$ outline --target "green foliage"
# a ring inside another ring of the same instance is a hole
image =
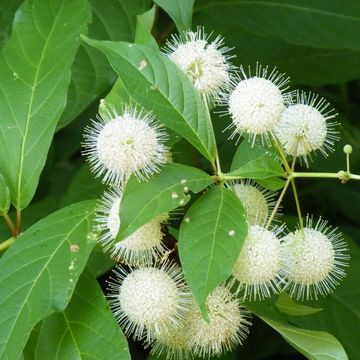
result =
[[[1,265],[3,270],[0,275],[0,287],[7,290],[0,292],[0,313],[2,321],[0,325],[0,358],[18,358],[34,325],[52,313],[65,309],[72,296],[75,286],[96,241],[96,237],[91,231],[92,225],[91,221],[95,202],[84,202],[69,206],[43,219],[23,233],[11,248],[1,257]]]
[[[118,240],[124,239],[140,227],[159,215],[165,214],[178,207],[186,205],[190,198],[189,191],[197,193],[204,189],[212,183],[212,178],[204,172],[198,169],[183,165],[174,163],[168,163],[159,174],[155,175],[146,183],[139,183],[135,177],[132,177],[127,184],[123,196],[120,209],[121,223],[121,227],[118,236]]]
[[[100,50],[108,57],[109,61],[122,82],[127,84],[126,89],[132,100],[152,111],[160,122],[186,139],[204,155],[208,160],[214,160],[216,151],[214,134],[209,115],[201,98],[196,92],[189,79],[169,60],[154,50],[138,45],[119,42],[103,42],[84,38],[86,42]]]
[[[90,16],[89,7],[86,0],[78,0],[74,1],[66,0],[56,2],[54,6],[47,1],[41,0],[35,0],[24,3],[17,12],[15,25],[12,31],[12,35],[0,53],[0,81],[2,85],[0,92],[0,117],[2,122],[0,144],[0,166],[3,174],[7,181],[10,191],[12,204],[18,209],[23,209],[29,204],[35,192],[57,122],[66,104],[67,89],[70,79],[70,68],[80,42],[80,34],[86,32],[86,25]]]
[[[272,147],[257,140],[252,145],[245,134],[239,145],[229,139],[225,130],[230,121],[223,108],[211,103],[212,113],[192,82],[162,51],[163,44],[174,34],[204,26],[205,33],[223,34],[234,64],[254,69],[257,62],[277,68],[291,77],[292,83],[304,85],[307,90],[318,92],[332,102],[338,111],[342,139],[328,161],[315,156],[310,163],[310,170],[323,172],[347,170],[342,147],[348,142],[352,144],[351,173],[360,173],[359,89],[360,61],[360,7],[357,0],[338,1],[274,0],[247,1],[229,0],[3,0],[0,6],[0,216],[0,283],[0,359],[130,359],[129,347],[134,358],[146,358],[147,354],[132,342],[128,344],[104,297],[108,273],[116,263],[97,241],[94,211],[106,186],[94,177],[81,155],[82,130],[96,115],[100,98],[120,111],[125,104],[138,105],[152,112],[159,123],[165,126],[168,137],[166,143],[175,162],[168,162],[145,182],[140,182],[133,176],[124,184],[119,217],[120,229],[114,242],[122,241],[160,214],[170,214],[161,229],[167,249],[161,260],[167,259],[180,264],[193,296],[208,322],[207,296],[218,285],[228,281],[247,234],[248,226],[242,204],[229,185],[233,180],[250,179],[270,190],[282,191],[291,171],[284,164],[284,156]],[[324,298],[303,301],[295,300],[283,291],[264,301],[245,302],[244,306],[254,314],[250,338],[219,359],[238,359],[291,358],[297,352],[313,360],[336,360],[357,359],[360,349],[358,330],[360,326],[359,302],[360,252],[358,237],[360,222],[357,209],[360,201],[358,182],[351,180],[341,186],[336,180],[319,180],[295,178],[302,216],[308,213],[318,214],[345,231],[351,259],[346,278],[335,292]],[[298,221],[295,205],[290,193],[283,198],[283,219],[289,228]],[[304,165],[296,162],[296,172],[309,171]]]
[[[240,252],[244,240],[247,234],[247,225],[245,217],[245,212],[240,201],[232,190],[221,187],[217,187],[209,190],[194,203],[187,212],[181,225],[179,235],[179,253],[185,277],[202,312],[206,316],[206,308],[205,304],[207,296],[215,287],[227,279],[231,273],[234,264]]]
[[[129,360],[130,356],[126,339],[120,331],[107,303],[104,298],[101,290],[95,279],[92,275],[85,271],[81,276],[76,287],[72,298],[69,304],[64,311],[55,313],[43,320],[37,342],[37,346],[35,354],[35,359],[42,359],[46,358],[57,359],[69,359],[75,357],[81,359],[104,359]]]

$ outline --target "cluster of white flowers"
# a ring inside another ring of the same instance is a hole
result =
[[[279,220],[279,205],[276,201],[276,193],[263,188],[252,180],[243,180],[226,184],[239,198],[244,208],[249,228],[240,253],[234,265],[230,279],[213,290],[205,303],[209,319],[205,320],[186,283],[180,266],[164,260],[167,250],[163,240],[162,224],[168,220],[168,214],[158,216],[121,241],[117,240],[121,224],[121,203],[124,188],[130,176],[135,175],[140,182],[159,171],[168,158],[168,150],[164,144],[167,138],[164,131],[151,114],[135,106],[125,106],[120,114],[111,106],[102,101],[100,105],[100,114],[85,131],[84,155],[88,157],[92,171],[111,187],[102,197],[96,215],[97,229],[100,233],[99,242],[112,258],[126,265],[115,267],[115,277],[109,283],[111,293],[109,297],[113,312],[127,336],[143,341],[146,346],[152,346],[152,354],[176,360],[189,359],[198,356],[205,358],[223,353],[242,343],[250,329],[250,314],[240,302],[263,299],[284,290],[297,299],[309,299],[330,293],[345,275],[344,268],[348,263],[348,249],[340,234],[320,218],[314,226],[312,217],[307,217],[305,226],[300,226],[296,231],[286,233],[284,225],[276,226],[271,223]],[[311,93],[287,92],[289,79],[278,71],[257,65],[254,74],[241,67],[237,70],[230,62],[229,48],[223,47],[223,39],[219,36],[212,40],[200,28],[195,32],[188,32],[181,38],[174,36],[163,51],[189,78],[198,92],[208,104],[225,106],[231,118],[231,137],[246,135],[253,144],[259,136],[262,144],[276,142],[283,150],[286,156],[303,159],[306,165],[313,152],[318,150],[326,156],[338,138],[335,129],[336,123],[328,121],[336,115],[325,100]]]

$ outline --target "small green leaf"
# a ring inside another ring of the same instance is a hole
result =
[[[90,17],[90,9],[87,0],[59,0],[53,3],[46,0],[26,0],[17,11],[11,36],[0,53],[0,118],[2,123],[0,129],[0,168],[9,186],[12,204],[18,209],[23,209],[29,204],[35,192],[39,179],[56,126],[61,114],[65,107],[68,87],[70,80],[70,68],[80,42],[80,34],[86,32],[86,25]]]
[[[247,234],[247,226],[244,209],[239,199],[232,190],[221,187],[214,187],[201,196],[190,208],[186,214],[180,228],[179,235],[179,253],[184,275],[204,316],[206,316],[205,302],[209,293],[217,286],[230,276],[233,266],[238,257],[244,240]]]
[[[6,214],[8,212],[10,205],[10,192],[5,180],[2,174],[0,172],[0,215]]]
[[[213,182],[212,177],[201,170],[184,165],[173,163],[169,163],[164,167],[160,173],[154,175],[146,182],[140,182],[134,177],[130,178],[125,188],[121,203],[120,210],[121,225],[117,240],[121,240],[129,236],[141,226],[145,224],[158,215],[167,213],[172,210],[180,206],[184,206],[190,199],[189,191],[197,193],[204,189]]]
[[[285,175],[284,171],[280,164],[276,161],[268,158],[266,155],[255,160],[250,161],[244,165],[231,172],[225,175],[234,176],[238,176],[244,178],[254,179],[257,180],[257,179],[261,180]]]
[[[69,302],[78,279],[96,242],[93,234],[91,221],[95,204],[92,200],[69,206],[50,215],[37,223],[23,233],[0,259],[0,266],[2,270],[0,274],[0,359],[18,359],[34,325],[47,316],[54,312],[63,310]]]
[[[101,41],[90,39],[84,36],[83,38],[86,42],[104,53],[115,71],[124,84],[131,99],[140,104],[145,108],[152,111],[158,120],[170,129],[182,136],[203,154],[209,161],[214,161],[216,152],[216,145],[214,133],[210,117],[200,96],[187,76],[173,63],[165,56],[154,50],[142,45],[119,42]]]
[[[174,21],[176,25],[179,32],[188,31],[186,30],[191,30],[193,8],[195,0],[174,0],[170,1],[166,0],[153,0],[159,6],[166,12],[167,12]]]
[[[276,305],[279,310],[280,311],[288,315],[297,316],[310,315],[318,312],[324,310],[321,308],[316,308],[308,306],[295,303],[289,295],[285,293],[281,293],[278,298]]]
[[[277,161],[277,156],[273,153],[271,149],[266,149],[257,145],[253,145],[245,139],[238,147],[233,158],[231,166],[231,172],[226,175],[235,176],[239,176],[256,180],[263,186],[271,190],[276,190],[282,188],[284,184],[283,180],[276,178],[279,176],[283,176],[284,172],[281,166]]]
[[[155,18],[155,5],[149,10],[142,14],[137,16],[136,28],[135,37],[135,43],[144,45],[155,49],[159,49],[158,45],[151,33]]]
[[[105,299],[101,290],[94,277],[86,271],[81,276],[75,289],[74,294],[68,306],[64,311],[56,313],[43,320],[37,344],[34,360],[48,359],[59,360],[79,359],[88,360],[92,359],[105,360],[130,360],[130,356],[126,339],[122,333]]]
[[[292,346],[309,359],[314,360],[347,360],[348,358],[340,342],[333,336],[326,332],[303,329],[290,325],[284,322],[279,322],[260,316],[260,318],[282,335],[286,341],[290,343]]]

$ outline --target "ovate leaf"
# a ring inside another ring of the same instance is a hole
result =
[[[86,32],[86,24],[91,16],[87,0],[59,0],[54,2],[46,0],[27,0],[17,11],[11,37],[0,53],[0,117],[1,121],[0,132],[0,167],[10,189],[11,200],[16,208],[23,209],[29,204],[35,192],[41,171],[45,163],[46,157],[57,123],[66,103],[67,91],[70,79],[70,67],[80,42],[79,34]]]
[[[192,17],[194,2],[196,0],[174,0],[170,1],[166,0],[153,0],[159,6],[166,12],[167,12],[174,21],[176,25],[179,32],[182,32],[187,30],[191,30],[192,21]]]
[[[196,3],[195,11],[205,14],[210,17],[215,15],[227,24],[239,25],[252,32],[262,36],[274,36],[286,40],[287,42],[315,47],[337,49],[341,48],[360,49],[358,39],[360,35],[360,8],[357,0],[348,0],[344,2],[322,0],[314,1],[296,1],[291,0],[275,1],[264,0],[254,1],[222,0],[201,0]]]
[[[316,331],[298,328],[283,322],[278,322],[264,317],[260,317],[264,321],[278,332],[295,348],[309,359],[314,360],[347,360],[348,358],[340,342],[333,336],[326,332],[320,331]]]
[[[314,360],[347,360],[348,358],[340,342],[332,335],[324,331],[315,331],[306,329],[289,324],[283,316],[279,313],[274,305],[267,301],[266,303],[262,302],[253,302],[246,305],[249,309],[252,312],[274,329],[292,346],[309,359]],[[309,319],[309,316],[304,317]]]
[[[214,187],[201,196],[190,208],[186,214],[180,228],[179,237],[179,253],[184,275],[204,316],[206,316],[205,302],[208,295],[214,288],[230,276],[233,266],[238,257],[244,240],[247,234],[247,225],[243,206],[233,191],[222,187]]]
[[[130,178],[125,188],[121,203],[120,210],[121,225],[117,241],[127,237],[141,226],[145,224],[158,215],[166,213],[180,206],[184,206],[191,198],[189,191],[197,193],[204,189],[213,182],[212,177],[201,170],[189,166],[173,163],[169,163],[162,169],[160,173],[154,175],[146,182],[140,182],[134,177]]]
[[[111,311],[95,278],[89,273],[85,271],[80,278],[70,302],[65,310],[54,314],[43,320],[36,347],[35,360],[49,359],[58,360],[78,359],[119,360],[130,360],[130,356],[128,346],[126,340],[119,327]]]
[[[74,288],[95,243],[94,235],[91,231],[92,227],[91,219],[93,214],[94,202],[90,201],[75,204],[52,214],[35,224],[20,236],[0,260],[0,276],[0,359],[18,359],[33,326],[41,320],[54,312],[63,310],[71,298]]]
[[[214,161],[216,150],[216,146],[214,134],[210,118],[203,102],[190,80],[179,68],[163,55],[157,51],[141,45],[121,42],[99,41],[84,37],[85,41],[105,54],[113,68],[124,84],[129,95],[133,100],[152,112],[160,122],[183,137],[195,147],[209,160]]]
[[[296,303],[292,299],[287,293],[281,293],[278,298],[276,302],[276,306],[279,310],[281,312],[289,315],[296,316],[300,316],[313,314],[323,310],[324,309],[312,307]]]

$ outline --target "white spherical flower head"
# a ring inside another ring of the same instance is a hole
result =
[[[234,183],[232,186],[236,194],[240,200],[245,210],[248,223],[252,225],[259,224],[264,224],[268,218],[275,204],[274,198],[275,194],[274,192],[265,190],[265,189],[258,185],[253,181],[242,181],[238,183]]]
[[[172,329],[180,326],[182,321],[189,310],[190,294],[183,278],[180,267],[165,262],[160,268],[152,267],[141,267],[127,273],[123,268],[119,267],[114,271],[117,277],[110,282],[109,281],[111,293],[109,296],[111,306],[114,314],[124,331],[126,335],[133,334],[133,338],[138,340],[146,336],[148,343],[152,342],[154,338],[168,333]]]
[[[325,156],[327,156],[327,152],[332,150],[334,143],[338,138],[334,129],[337,124],[333,122],[327,122],[336,116],[332,109],[327,111],[329,104],[322,98],[318,99],[318,95],[310,93],[308,96],[305,92],[297,93],[296,101],[292,101],[288,107],[284,111],[280,121],[275,128],[275,133],[283,146],[286,154],[298,157],[302,157],[307,164],[307,157],[312,151],[319,150]]]
[[[189,339],[188,344],[195,356],[200,356],[204,358],[217,355],[218,356],[224,352],[232,349],[243,342],[249,331],[248,326],[252,324],[248,321],[249,313],[240,305],[239,300],[232,295],[228,288],[223,286],[219,286],[209,295],[206,302],[209,318],[209,322],[205,321],[198,306],[194,303],[189,313],[186,326],[188,330]]]
[[[111,251],[111,257],[118,261],[131,265],[150,265],[155,261],[159,261],[162,257],[167,249],[163,242],[163,234],[161,228],[161,223],[167,220],[167,215],[158,216],[146,224],[142,226],[137,230],[126,238],[117,242],[115,240],[118,234],[121,222],[119,214],[122,192],[120,188],[114,188],[113,190],[104,194],[100,204],[97,209],[96,219],[97,227],[101,234],[99,238],[99,243],[103,246],[105,251]]]
[[[201,94],[205,95],[208,100],[216,100],[221,91],[225,90],[229,84],[230,80],[230,74],[234,69],[228,60],[232,57],[227,54],[230,49],[223,46],[223,38],[219,36],[210,42],[210,37],[205,34],[202,28],[198,28],[197,32],[188,32],[184,34],[184,41],[178,37],[173,36],[171,41],[167,43],[165,50],[170,60],[174,62],[190,79],[196,88]]]
[[[272,293],[276,293],[280,291],[283,280],[283,273],[281,268],[282,254],[280,242],[277,236],[282,230],[282,228],[277,228],[271,231],[264,228],[258,225],[254,225],[249,227],[248,233],[239,256],[232,270],[233,282],[238,281],[239,283],[238,291],[244,288],[244,298],[251,300],[262,299],[266,297],[270,297]]]
[[[97,121],[92,121],[92,126],[86,128],[84,137],[85,139],[83,154],[88,157],[92,171],[98,176],[103,176],[103,182],[118,184],[126,180],[134,173],[139,180],[145,180],[154,173],[159,171],[161,165],[165,163],[167,150],[163,143],[166,139],[166,135],[161,127],[155,123],[155,119],[151,114],[143,110],[139,110],[135,107],[126,106],[120,116],[114,109],[103,104],[101,115],[97,117]]]
[[[238,77],[232,82],[230,94],[223,94],[222,104],[228,106],[228,111],[232,120],[232,124],[228,127],[234,129],[231,138],[235,137],[236,134],[248,134],[250,139],[255,142],[256,136],[260,136],[262,140],[268,141],[269,134],[271,134],[274,127],[279,121],[282,113],[285,107],[285,102],[287,95],[283,93],[286,90],[289,79],[284,77],[284,74],[279,74],[274,68],[268,75],[268,69],[257,65],[255,76],[251,76],[251,73],[247,74],[242,67]]]
[[[312,220],[308,217],[306,223],[306,227],[302,230],[298,230],[284,237],[282,246],[285,253],[283,265],[288,282],[287,288],[289,288],[290,295],[294,296],[298,299],[308,299],[317,298],[319,293],[324,296],[332,292],[341,279],[345,276],[344,267],[347,265],[349,257],[347,253],[347,247],[340,234],[334,229],[328,226],[326,221],[319,220],[313,229],[312,224]]]
[[[188,344],[189,340],[189,333],[186,324],[187,319],[185,319],[180,327],[172,329],[166,334],[163,334],[157,337],[152,347],[151,354],[157,357],[164,357],[168,360],[184,360],[193,359],[193,357]]]

